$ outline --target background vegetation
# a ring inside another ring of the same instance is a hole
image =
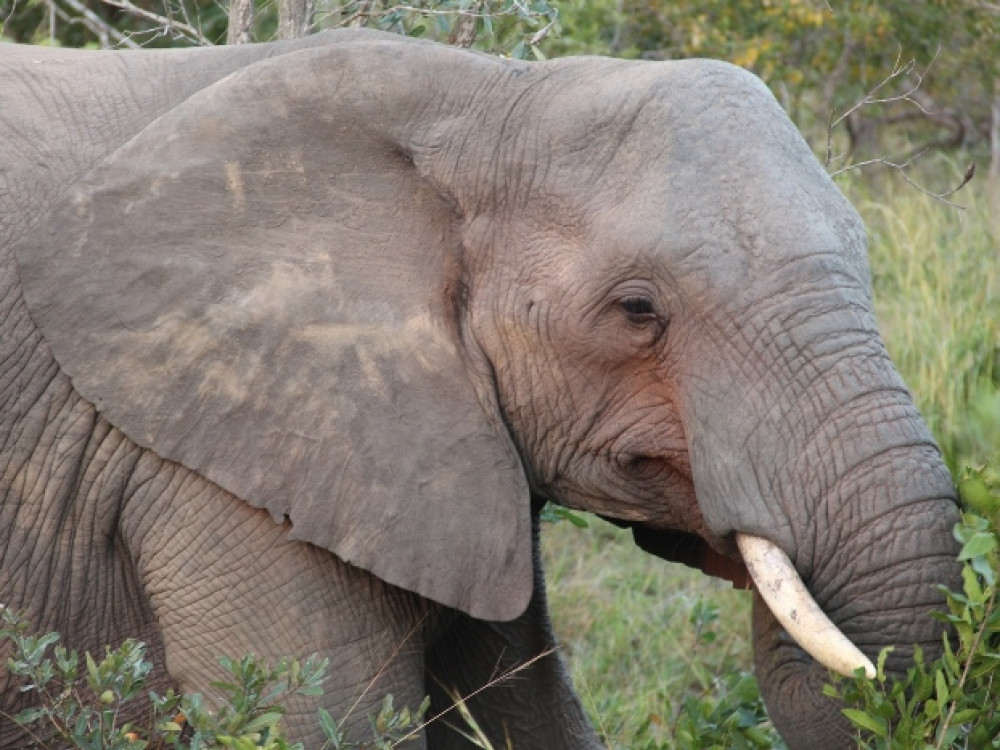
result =
[[[232,0],[233,24],[226,6],[214,0],[0,0],[0,32],[7,40],[61,45],[125,47],[206,44],[290,36],[323,28],[366,25],[519,57],[593,53],[652,59],[704,56],[725,58],[749,68],[764,78],[862,213],[869,230],[876,305],[887,346],[938,439],[966,499],[978,510],[963,533],[970,571],[948,614],[963,633],[961,653],[937,672],[916,670],[909,683],[920,704],[910,704],[887,684],[839,688],[857,705],[860,747],[993,747],[992,688],[1000,615],[995,615],[996,519],[1000,497],[1000,35],[1000,4],[987,0],[712,0],[668,2],[664,0],[445,0],[404,2],[301,0]],[[693,571],[652,559],[634,547],[628,535],[593,518],[584,529],[563,522],[546,526],[544,538],[552,613],[582,697],[610,749],[781,747],[766,722],[750,675],[749,596]],[[894,736],[887,727],[903,713],[909,717]]]

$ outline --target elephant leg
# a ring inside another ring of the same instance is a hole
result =
[[[268,513],[256,509],[174,464],[148,457],[135,473],[147,475],[129,505],[142,511],[133,514],[132,534],[138,567],[162,631],[167,670],[183,691],[209,693],[209,684],[223,676],[216,658],[221,655],[237,658],[251,652],[273,665],[283,656],[303,657],[314,652],[330,660],[322,698],[298,697],[288,700],[284,724],[288,738],[312,748],[323,744],[315,710],[322,705],[345,728],[350,739],[360,741],[371,731],[367,716],[376,713],[386,694],[392,693],[396,707],[416,709],[426,694],[423,680],[424,646],[428,626],[441,610],[419,597],[391,586],[309,544],[289,539],[290,524],[277,524]]]
[[[434,750],[467,750],[481,746],[468,741],[456,729],[471,733],[468,726],[454,705],[457,696],[474,696],[465,701],[469,713],[494,747],[522,750],[581,750],[603,748],[587,718],[559,653],[548,615],[542,571],[540,567],[537,522],[534,534],[535,580],[533,596],[526,611],[512,622],[487,622],[459,614],[440,638],[435,639],[428,651],[426,683],[433,702],[428,717],[435,717],[448,710],[427,726],[428,746]]]

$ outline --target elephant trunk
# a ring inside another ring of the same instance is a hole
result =
[[[918,644],[931,659],[941,651],[942,624],[930,615],[945,608],[937,583],[957,587],[956,551],[949,542],[955,518],[953,500],[948,496],[916,502],[910,512],[883,517],[862,532],[869,553],[858,552],[858,545],[848,544],[831,561],[831,575],[816,575],[808,582],[816,600],[840,631],[874,662],[883,647],[895,648],[887,661],[887,671],[901,676],[912,663],[913,647]],[[760,593],[754,594],[753,635],[756,671],[771,718],[790,748],[812,748],[818,750],[846,750],[855,746],[850,737],[850,726],[841,711],[843,706],[823,694],[823,685],[831,680],[829,671],[800,647],[764,601]]]
[[[834,626],[873,663],[883,647],[894,646],[888,669],[905,673],[916,644],[931,657],[940,650],[943,625],[930,614],[945,607],[939,585],[959,587],[958,547],[952,532],[958,516],[954,487],[937,447],[885,351],[864,299],[849,305],[829,303],[800,326],[783,329],[771,344],[762,334],[752,338],[758,350],[740,361],[756,363],[758,371],[742,373],[708,393],[697,389],[690,397],[692,470],[700,507],[711,531],[720,538],[750,535],[765,539],[787,555],[809,593]],[[821,692],[830,671],[806,651],[813,646],[795,641],[758,594],[755,600],[754,631],[756,670],[772,720],[791,748],[841,749],[851,747],[842,707]],[[737,384],[751,382],[750,390]]]
[[[879,414],[910,414],[890,429],[885,421],[868,429],[855,430],[854,438],[870,453],[823,488],[821,501],[813,511],[814,534],[800,534],[796,563],[816,603],[840,632],[873,662],[883,647],[895,647],[887,663],[889,671],[901,674],[912,664],[913,647],[918,644],[931,658],[940,652],[943,625],[930,614],[945,607],[938,585],[958,586],[959,577],[952,529],[958,516],[950,477],[929,437],[916,441],[913,436],[926,431],[910,404],[888,408],[881,393]],[[849,726],[837,702],[823,695],[823,685],[831,679],[827,668],[805,650],[811,647],[805,640],[798,642],[781,623],[781,612],[773,613],[761,591],[755,595],[753,624],[756,670],[772,720],[790,747],[839,750],[852,747]]]

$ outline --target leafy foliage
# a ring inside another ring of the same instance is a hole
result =
[[[868,750],[948,750],[1000,748],[1000,712],[998,706],[1000,667],[1000,607],[997,600],[1000,574],[1000,473],[986,467],[967,470],[958,484],[969,510],[956,530],[956,538],[963,544],[959,559],[964,561],[962,592],[946,591],[948,611],[939,615],[952,627],[952,637],[945,636],[942,656],[928,665],[919,651],[904,678],[892,679],[884,670],[888,649],[880,655],[877,680],[871,681],[861,676],[826,687],[827,694],[845,701],[850,706],[843,712],[857,729],[858,747]]]
[[[708,680],[709,688],[697,694],[682,694],[677,698],[660,695],[670,720],[665,722],[658,713],[649,715],[637,731],[635,750],[754,750],[785,747],[770,723],[753,673],[732,668]],[[718,604],[699,599],[690,612],[689,623],[695,632],[696,647],[712,644],[717,640],[720,621]],[[696,664],[693,660],[689,666],[694,669]]]
[[[557,10],[545,0],[530,2],[518,2],[514,0],[424,0],[412,4],[370,3],[371,25],[377,28],[410,36],[425,36],[444,42],[457,43],[462,32],[461,25],[468,24],[467,42],[462,44],[484,51],[507,55],[517,59],[544,58],[540,44],[553,28],[557,17]]]
[[[148,692],[152,713],[141,725],[121,719],[127,708],[145,696],[146,680],[152,668],[141,642],[128,639],[116,649],[106,648],[105,657],[98,662],[89,652],[84,654],[82,667],[78,653],[59,645],[60,635],[54,632],[39,636],[29,634],[29,625],[19,613],[0,607],[0,643],[9,639],[14,652],[7,662],[7,671],[24,681],[20,691],[36,695],[38,703],[9,718],[27,729],[40,747],[71,747],[83,750],[144,750],[149,747],[194,750],[221,747],[237,750],[304,750],[300,744],[290,744],[283,738],[280,724],[286,710],[282,704],[294,695],[319,697],[328,660],[311,656],[303,661],[283,659],[272,669],[250,654],[238,660],[223,657],[219,660],[230,679],[212,684],[224,698],[218,709],[209,708],[200,694],[179,695],[171,690],[164,695]],[[429,705],[429,698],[414,712],[394,707],[392,694],[385,697],[378,713],[369,717],[371,739],[360,743],[346,739],[342,728],[325,709],[319,709],[318,721],[330,750],[388,750],[418,736],[418,726]]]
[[[728,60],[760,74],[796,122],[812,139],[818,152],[825,153],[830,122],[862,101],[868,102],[840,121],[832,156],[863,160],[890,154],[901,163],[926,148],[977,146],[989,148],[992,103],[1000,93],[1000,5],[972,0],[935,0],[926,3],[907,0],[792,0],[671,2],[666,0],[595,0],[560,4],[561,34],[545,47],[550,56],[583,52],[649,59],[708,57]],[[892,80],[873,97],[868,95],[890,76]]]

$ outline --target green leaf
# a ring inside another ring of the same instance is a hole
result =
[[[945,681],[945,675],[939,670],[935,675],[935,684],[936,696],[939,706],[943,707],[949,702],[950,694],[948,687]]]
[[[977,707],[974,707],[956,711],[952,717],[952,722],[957,725],[959,725],[976,720],[982,713],[981,709]]]
[[[261,715],[246,723],[242,730],[246,733],[258,732],[266,729],[273,729],[283,716],[284,710],[272,710]]]
[[[976,532],[964,545],[958,557],[960,561],[968,560],[980,556],[984,555],[996,549],[997,546],[996,537],[991,533]]]
[[[317,713],[318,715],[320,726],[327,740],[331,742],[335,748],[339,748],[343,740],[342,734],[336,722],[325,708],[319,708]]]
[[[97,665],[89,651],[84,654],[87,670],[87,677],[88,685],[96,692],[100,691],[101,681]]]
[[[22,711],[13,717],[15,722],[23,726],[29,725],[50,714],[49,709],[43,708],[30,708]]]
[[[890,646],[882,649],[879,654],[877,661],[877,678],[879,682],[885,682],[886,677],[885,672],[885,664],[889,656],[893,652],[894,648]],[[860,668],[862,677],[864,673],[864,668]]]
[[[31,664],[36,665],[40,662],[46,649],[51,645],[59,640],[59,633],[52,632],[45,635],[37,637],[28,637],[24,639],[24,644],[21,649],[23,659]]]
[[[977,576],[971,567],[965,566],[962,571],[964,586],[964,591],[969,605],[980,605],[986,601],[986,594],[981,586]],[[970,621],[968,615],[963,613],[965,621]]]
[[[580,528],[588,528],[588,522],[586,518],[566,508],[548,502],[543,508],[540,515],[540,520],[543,522],[556,523],[564,520]]]
[[[988,486],[981,476],[970,476],[957,483],[962,501],[970,507],[980,512],[987,513],[995,512],[997,501],[990,491]]]
[[[871,715],[861,710],[849,708],[843,709],[844,715],[853,723],[860,728],[868,730],[880,738],[886,738],[888,735],[888,728],[885,720]]]

